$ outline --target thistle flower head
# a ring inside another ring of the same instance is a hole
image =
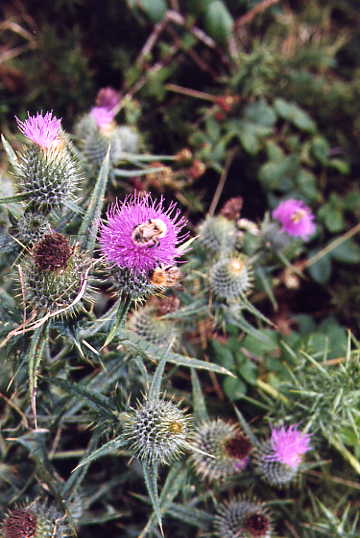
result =
[[[28,112],[28,118],[23,121],[16,117],[17,124],[19,129],[23,135],[42,148],[48,148],[54,145],[57,140],[58,139],[61,127],[61,119],[56,118],[51,112],[44,113],[46,114],[38,113],[32,117]]]
[[[46,502],[42,502],[38,499],[23,507],[19,508],[10,509],[4,518],[1,524],[0,533],[3,538],[47,538],[51,536],[53,538],[64,538],[70,536],[69,532],[69,528],[64,521],[64,519],[53,505],[48,506]]]
[[[112,110],[104,107],[98,106],[92,108],[90,112],[90,116],[95,120],[96,124],[99,128],[101,128],[110,124],[113,120],[115,115],[114,114]]]
[[[226,422],[221,419],[217,419],[204,422],[195,429],[193,437],[193,445],[198,448],[201,452],[193,452],[191,456],[194,466],[195,472],[203,478],[213,481],[221,480],[235,476],[239,473],[247,466],[252,448],[251,444],[247,437],[242,433],[236,424]]]
[[[289,199],[280,203],[273,212],[272,216],[282,224],[282,230],[289,235],[306,239],[315,232],[316,227],[313,221],[314,220],[314,216],[310,208],[300,200],[293,199]]]
[[[185,224],[185,220],[172,202],[165,211],[162,198],[158,201],[153,201],[149,193],[142,196],[138,192],[126,198],[124,202],[114,204],[108,211],[106,224],[102,224],[100,238],[101,250],[108,262],[123,268],[127,268],[137,273],[144,271],[151,271],[160,265],[174,265],[175,259],[181,254],[177,244],[187,236],[180,233]]]
[[[263,504],[253,499],[249,500],[242,497],[236,497],[220,505],[214,520],[214,525],[216,532],[216,536],[223,538],[271,538],[272,528],[271,518],[268,511]]]
[[[118,91],[111,87],[107,87],[100,89],[97,95],[96,100],[96,107],[102,107],[106,109],[111,110],[116,107],[120,100],[120,95]]]
[[[72,254],[72,249],[69,242],[66,237],[59,233],[53,232],[54,233],[47,234],[38,242],[34,246],[32,252],[36,266],[43,271],[53,271],[59,269],[65,269],[67,265],[68,261]]]
[[[220,252],[230,251],[234,249],[237,241],[237,232],[235,222],[226,218],[226,217],[222,215],[212,217],[208,216],[199,226],[199,240],[203,247],[212,254],[218,254]]]
[[[238,300],[243,295],[248,294],[252,287],[253,279],[252,269],[247,256],[240,254],[235,254],[231,256],[222,258],[214,264],[210,271],[210,286],[217,297],[231,301]]]
[[[302,460],[302,455],[311,449],[310,442],[310,435],[302,432],[297,429],[296,426],[291,426],[287,428],[283,427],[272,430],[270,441],[273,453],[266,456],[267,461],[277,461],[287,465],[292,468],[297,468]]]
[[[4,538],[30,538],[36,536],[37,523],[37,519],[36,514],[29,510],[23,509],[14,509],[9,512],[3,523],[3,528]]]
[[[288,428],[284,427],[273,429],[270,439],[264,442],[258,446],[255,455],[255,463],[256,471],[263,479],[266,482],[273,486],[281,488],[290,483],[297,475],[302,459],[302,455],[311,449],[310,443],[310,435],[299,431],[294,425]]]
[[[175,345],[179,337],[179,331],[172,321],[163,317],[157,313],[155,306],[151,304],[146,304],[145,306],[135,309],[131,315],[127,327],[141,338],[159,348],[160,349],[170,349]]]
[[[129,442],[129,447],[133,454],[141,460],[149,464],[157,462],[167,464],[179,457],[179,456],[187,445],[187,438],[189,435],[189,423],[190,417],[183,412],[180,408],[171,401],[163,399],[149,400],[145,399],[137,408],[128,413],[128,417],[124,425],[124,434]]]

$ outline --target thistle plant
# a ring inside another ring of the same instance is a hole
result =
[[[307,285],[301,274],[306,266],[307,241],[323,237],[323,223],[315,218],[309,204],[317,205],[318,198],[307,199],[300,188],[290,192],[279,188],[257,214],[246,198],[234,197],[216,214],[216,195],[203,221],[191,227],[191,214],[201,208],[197,194],[188,188],[208,170],[227,172],[208,152],[211,137],[180,151],[176,148],[173,155],[138,154],[143,148],[137,131],[127,125],[131,110],[115,89],[102,88],[94,105],[75,127],[76,137],[65,134],[59,118],[51,112],[30,114],[17,124],[27,143],[21,148],[2,140],[12,168],[17,193],[0,200],[1,243],[4,247],[0,293],[0,353],[3,375],[1,380],[0,507],[4,514],[1,532],[6,538],[74,535],[77,525],[79,537],[88,538],[94,530],[111,535],[133,536],[209,534],[224,538],[287,536],[288,532],[311,538],[317,530],[351,529],[356,537],[358,523],[352,503],[348,504],[349,517],[338,516],[339,498],[356,480],[348,477],[350,467],[360,473],[358,458],[359,355],[356,349],[343,353],[332,340],[330,357],[323,349],[311,350],[309,342],[319,342],[319,326],[297,306],[300,295],[288,295],[284,273],[298,267],[298,286]],[[255,122],[257,106],[267,122],[272,122],[268,102],[231,98],[212,101],[212,105],[249,110],[247,120],[232,126],[231,143]],[[311,466],[314,470],[302,474],[296,504],[278,491]],[[52,505],[39,500],[29,503],[24,498],[36,498],[40,490],[50,492]],[[323,508],[311,518],[309,506],[313,493]],[[265,441],[259,441],[269,420],[275,425]],[[204,39],[200,16],[192,30]],[[280,144],[288,149],[283,138],[287,126],[278,129]],[[317,132],[308,132],[306,144],[319,139]],[[251,132],[269,133],[269,126],[260,125]],[[281,517],[271,516],[267,505],[274,505]],[[220,121],[211,109],[208,123]],[[230,417],[234,401],[238,423]],[[311,448],[313,457],[310,465],[304,463]],[[332,480],[343,490],[329,487]],[[228,136],[219,129],[223,142]]]

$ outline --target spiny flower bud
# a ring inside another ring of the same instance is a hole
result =
[[[1,527],[1,536],[4,538],[64,538],[70,536],[69,527],[64,523],[64,519],[58,511],[53,506],[49,506],[37,500],[27,506],[20,508],[16,508],[9,510],[2,522]]]
[[[59,208],[68,200],[73,198],[78,184],[81,179],[77,162],[66,148],[67,142],[64,134],[60,128],[60,120],[48,113],[44,115],[30,116],[23,122],[17,119],[20,130],[34,143],[19,155],[18,164],[16,168],[16,173],[21,193],[28,194],[27,199],[30,207],[46,214],[55,208]]]
[[[220,211],[220,214],[229,220],[237,220],[240,218],[240,214],[243,204],[243,198],[239,196],[240,197],[235,197],[231,198],[225,203]]]
[[[219,261],[210,269],[210,285],[216,296],[230,301],[239,299],[243,295],[249,292],[252,286],[253,277],[252,274],[252,270],[247,257],[244,255],[237,254]]]
[[[249,440],[241,431],[237,425],[220,419],[204,422],[197,427],[194,431],[193,440],[193,445],[202,452],[193,452],[191,458],[194,465],[195,472],[203,478],[212,481],[222,480],[234,477],[241,472],[247,466],[252,446]]]
[[[57,246],[62,242],[66,251],[49,251],[49,247],[53,240],[54,234],[50,234],[33,247],[33,257],[29,257],[25,262],[22,268],[25,305],[35,312],[54,315],[58,312],[62,315],[69,315],[83,307],[84,302],[90,300],[88,278],[91,262],[84,253],[80,252],[78,246],[70,247],[63,235]]]
[[[271,518],[263,503],[261,503],[254,499],[248,500],[242,497],[236,497],[224,503],[219,506],[214,520],[214,524],[216,535],[220,538],[270,538],[272,533],[272,527]]]
[[[148,342],[162,349],[165,348],[173,347],[179,337],[179,333],[173,321],[159,316],[154,305],[149,304],[134,311],[129,319],[128,328],[133,331],[139,336]]]
[[[32,253],[36,266],[43,271],[53,271],[59,269],[65,269],[72,254],[72,249],[66,237],[59,233],[55,232],[47,234],[38,242],[34,246]]]
[[[200,225],[198,230],[199,232],[199,240],[202,246],[212,254],[217,254],[233,250],[237,240],[235,223],[220,215],[215,217],[207,217]]]
[[[189,435],[189,425],[190,417],[184,413],[181,409],[171,401],[162,399],[158,399],[150,401],[145,399],[142,403],[139,403],[137,409],[133,409],[128,413],[127,418],[124,424],[124,434],[129,442],[129,448],[136,457],[148,464],[158,462],[162,464],[168,464],[179,457],[179,456],[187,446],[187,439]]]
[[[288,484],[296,475],[299,469],[302,459],[303,454],[311,449],[310,442],[310,435],[297,430],[295,425],[288,428],[284,427],[272,430],[271,436],[270,440],[263,442],[257,449],[255,455],[256,472],[269,484],[280,488]]]
[[[30,211],[26,211],[17,223],[16,229],[13,233],[18,240],[25,246],[30,247],[35,243],[39,241],[45,235],[51,233],[51,226],[49,221],[44,215]]]
[[[124,295],[132,299],[132,300],[141,302],[156,292],[156,287],[151,283],[149,271],[143,271],[135,272],[125,267],[120,267],[114,266],[109,270],[112,283],[112,289],[116,295]]]

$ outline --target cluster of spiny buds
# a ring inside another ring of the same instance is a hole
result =
[[[178,246],[179,242],[184,241],[188,234],[182,232],[186,222],[173,202],[165,209],[162,197],[158,202],[153,201],[149,194],[139,192],[129,196],[121,203],[116,202],[108,211],[107,220],[101,227],[100,239],[101,251],[113,274],[113,286],[116,291],[129,297],[134,300],[141,300],[157,292],[177,285],[181,277],[180,271],[176,264],[177,258],[183,254],[183,250]]]
[[[89,113],[82,117],[75,127],[75,133],[77,137],[84,157],[86,161],[95,166],[100,166],[105,156],[110,145],[110,158],[112,163],[115,164],[121,160],[123,153],[134,153],[138,151],[139,143],[139,135],[135,129],[127,126],[118,126],[115,120],[120,102],[120,94],[110,86],[99,91],[96,100],[96,105],[92,107]]]
[[[38,113],[34,116],[30,116],[24,121],[16,120],[20,130],[30,143],[22,150],[14,167],[14,171],[18,182],[20,194],[27,204],[27,210],[37,214],[47,215],[51,210],[61,208],[74,198],[81,177],[78,164],[70,150],[68,138],[61,128],[61,120],[55,117],[50,111],[45,114]]]

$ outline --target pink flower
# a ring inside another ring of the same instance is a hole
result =
[[[296,429],[296,426],[290,426],[287,430],[285,426],[278,429],[273,429],[272,432],[270,442],[273,452],[273,453],[265,456],[265,460],[279,462],[287,465],[292,468],[297,468],[302,460],[302,455],[311,449],[310,442],[310,435],[302,432]]]
[[[188,235],[180,233],[186,222],[177,209],[175,203],[171,203],[165,211],[162,196],[159,201],[153,201],[149,193],[143,194],[138,192],[128,196],[124,201],[111,206],[107,214],[107,222],[101,226],[100,238],[101,250],[108,261],[122,268],[127,268],[137,273],[144,271],[150,271],[161,265],[174,265],[175,259],[182,254],[176,245]]]
[[[97,94],[96,103],[97,107],[102,107],[111,110],[116,107],[120,100],[120,94],[114,89],[110,87],[106,87],[101,89]]]
[[[91,109],[90,114],[95,120],[98,127],[103,127],[111,123],[116,115],[116,111],[115,109],[118,104],[120,100],[120,95],[117,91],[110,87],[106,87],[101,89],[98,93],[96,100],[96,106]]]
[[[112,110],[104,107],[94,107],[90,110],[90,114],[94,119],[98,127],[103,127],[110,124],[113,120],[114,118],[114,114]]]
[[[49,148],[58,138],[61,127],[61,119],[56,118],[50,111],[44,114],[38,113],[34,116],[30,116],[28,112],[28,117],[26,120],[22,121],[15,117],[17,122],[18,127],[22,134],[28,138],[33,142],[43,148]]]
[[[314,216],[309,207],[300,200],[289,199],[280,203],[274,211],[273,210],[272,216],[282,224],[282,230],[292,236],[297,236],[306,239],[315,232],[316,227],[313,221]]]

